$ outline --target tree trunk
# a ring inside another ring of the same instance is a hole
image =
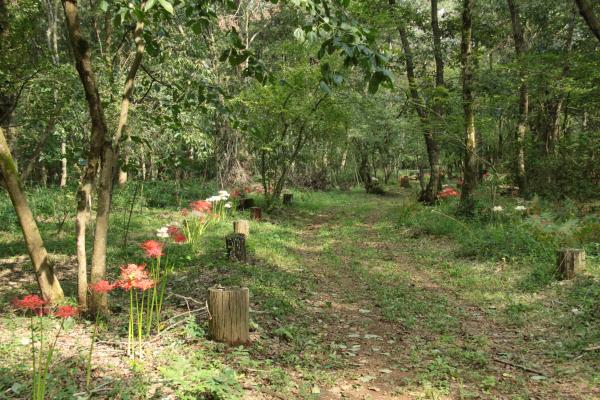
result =
[[[514,0],[507,0],[508,7],[511,15],[511,20],[512,32],[519,69],[519,79],[520,83],[519,94],[519,114],[515,133],[516,145],[516,164],[515,169],[517,186],[522,197],[528,197],[528,190],[525,161],[525,140],[527,127],[529,103],[529,97],[527,79],[527,71],[523,58],[527,50],[527,46],[524,39],[522,27],[520,19],[518,6]]]
[[[62,0],[69,37],[75,60],[75,65],[84,89],[92,124],[92,130],[88,158],[83,177],[77,192],[77,210],[76,225],[78,268],[78,294],[79,308],[87,309],[87,277],[87,264],[85,244],[86,228],[91,211],[92,194],[95,184],[96,175],[99,167],[107,138],[107,127],[94,73],[91,62],[91,53],[89,45],[82,35],[78,14],[77,4],[75,0]]]
[[[61,172],[60,187],[63,188],[66,186],[68,173],[67,168],[66,147],[66,142],[63,140],[61,144],[61,156],[62,154],[61,163]]]
[[[120,140],[127,124],[129,108],[134,87],[134,80],[142,60],[144,52],[144,43],[142,37],[144,22],[137,22],[134,32],[134,39],[136,46],[136,53],[124,86],[119,118],[116,131],[112,140],[105,140],[102,161],[98,198],[91,272],[91,282],[95,283],[105,278],[106,270],[106,259],[110,211],[112,198],[113,180],[118,165],[119,149]],[[92,293],[91,311],[95,316],[98,312],[105,314],[108,310],[108,296],[104,293]],[[140,6],[143,10],[145,1]]]
[[[213,340],[226,343],[235,346],[248,344],[250,340],[249,335],[249,292],[248,288],[232,288],[228,289],[216,287],[214,288],[209,288],[208,305],[210,317],[209,322],[209,337]]]
[[[434,204],[437,197],[437,190],[440,169],[439,162],[439,157],[440,147],[435,134],[432,129],[426,109],[422,99],[418,92],[414,67],[413,57],[408,38],[408,34],[404,25],[401,24],[398,29],[403,49],[405,59],[406,73],[409,86],[409,93],[421,122],[424,132],[424,136],[430,169],[430,177],[426,187],[421,192],[420,200],[427,204]],[[443,69],[436,72],[436,79],[439,79],[440,72],[442,75],[442,85],[443,83]],[[436,20],[437,18],[437,10],[436,12]],[[391,3],[395,0],[390,0]]]
[[[19,221],[28,250],[28,252],[36,274],[38,284],[42,295],[45,300],[55,303],[63,299],[64,295],[62,289],[51,264],[48,259],[48,255],[41,236],[29,205],[21,187],[17,171],[4,134],[4,130],[0,126],[0,169],[5,185]]]
[[[546,150],[547,154],[556,151],[556,145],[560,138],[561,129],[560,118],[563,112],[566,97],[564,90],[553,97],[550,107],[551,111],[549,114],[548,132],[546,134]],[[576,12],[574,7],[572,17],[569,23],[565,44],[565,54],[563,68],[561,76],[562,81],[570,75],[570,57],[572,49],[574,33]]]
[[[136,53],[125,83],[119,119],[114,137],[109,137],[97,85],[93,71],[89,46],[82,36],[78,15],[76,0],[63,0],[66,22],[78,72],[85,91],[92,123],[92,135],[88,165],[78,195],[78,213],[77,222],[78,256],[84,258],[79,260],[79,270],[78,277],[82,280],[86,276],[85,243],[85,228],[90,210],[91,196],[98,167],[101,164],[100,181],[98,192],[98,201],[92,258],[91,279],[92,283],[104,279],[106,266],[106,253],[113,179],[119,152],[118,145],[127,122],[130,101],[134,85],[134,80],[142,60],[145,45],[142,40],[143,22],[137,22],[134,32],[134,39],[136,46]],[[92,294],[91,311],[93,315],[107,313],[107,294]],[[82,297],[86,291],[87,282],[80,281],[79,295],[80,306],[85,307],[86,302]]]
[[[600,21],[594,13],[592,2],[589,0],[574,0],[578,8],[581,15],[596,38],[600,41]]]
[[[464,143],[465,147],[464,156],[464,181],[461,192],[460,206],[463,213],[471,215],[474,211],[474,204],[473,193],[476,186],[477,176],[476,139],[475,123],[473,105],[474,100],[473,95],[473,76],[472,43],[472,11],[475,0],[463,0],[462,21],[461,60],[462,74],[464,121],[464,126],[465,138]]]

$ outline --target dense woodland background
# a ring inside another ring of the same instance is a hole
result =
[[[122,151],[122,167],[135,179],[176,180],[197,177],[216,179],[224,187],[246,182],[252,176],[262,176],[271,188],[284,173],[292,184],[318,188],[347,187],[362,178],[361,169],[386,182],[401,169],[429,168],[424,136],[433,132],[444,176],[460,176],[464,147],[460,68],[461,14],[459,2],[443,1],[438,5],[439,66],[443,66],[442,81],[436,80],[436,58],[429,1],[389,4],[385,1],[350,2],[345,14],[367,31],[372,48],[384,56],[394,84],[370,95],[362,72],[342,66],[343,57],[318,53],[323,39],[300,28],[313,22],[303,9],[264,1],[244,1],[231,4],[210,3],[196,15],[189,7],[176,5],[173,16],[158,4],[151,15],[144,16],[145,54],[138,75]],[[529,1],[515,5],[523,36],[522,50],[516,51],[507,1],[482,1],[475,4],[473,34],[475,113],[478,167],[506,185],[518,184],[518,138],[520,90],[527,91],[528,101],[523,147],[527,192],[549,197],[585,199],[599,195],[598,43],[571,0]],[[2,38],[2,125],[26,185],[63,185],[78,182],[89,150],[90,124],[85,98],[75,70],[59,1],[2,2],[3,34]],[[88,41],[110,132],[116,130],[124,80],[135,53],[131,24],[139,17],[126,3],[84,2],[79,5],[84,36]],[[255,67],[264,67],[258,82],[241,58],[232,65],[219,59],[237,40],[257,58]],[[406,76],[406,55],[412,59],[416,97],[411,96]]]
[[[600,2],[592,0],[199,0],[188,2],[177,0],[0,0],[0,277],[9,284],[0,289],[0,305],[8,307],[11,298],[36,291],[53,304],[70,303],[95,324],[80,321],[60,344],[64,366],[49,379],[53,397],[176,398],[308,398],[320,395],[322,387],[360,399],[381,392],[381,398],[554,398],[592,399],[598,397],[600,209]],[[202,220],[196,240],[165,241],[171,262],[166,313],[177,328],[162,336],[149,325],[147,337],[158,349],[137,364],[109,347],[123,341],[127,296],[90,291],[89,285],[116,278],[119,265],[140,261],[139,242],[173,226],[189,229],[188,211],[224,189],[227,193]],[[205,321],[178,319],[193,302],[204,304],[206,287],[217,283],[249,286],[253,311],[253,346],[230,351],[206,339]],[[10,361],[0,368],[0,393],[23,399],[31,376],[23,340],[28,319],[0,317],[0,354]],[[240,204],[245,196],[263,208],[263,220],[250,223],[249,263],[237,263],[223,256],[223,240],[233,220],[247,217]],[[556,250],[569,247],[587,251],[587,266],[568,282],[557,280]],[[93,380],[99,392],[83,382],[79,337],[98,345]],[[295,194],[292,206],[282,206],[282,194]]]

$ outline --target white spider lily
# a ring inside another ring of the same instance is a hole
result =
[[[232,206],[233,205],[229,202],[225,204],[224,207],[228,209],[230,209]]]
[[[519,211],[525,211],[527,208],[526,207],[522,205],[519,205],[515,207],[514,210]]]
[[[206,201],[212,203],[217,202],[222,200],[223,199],[219,196],[212,196],[208,198],[207,197]]]
[[[492,209],[492,211],[497,212],[501,212],[503,211],[503,207],[501,206],[494,206]]]
[[[230,195],[227,191],[223,190],[218,192],[218,195],[225,199],[230,197]]]
[[[168,231],[168,227],[162,227],[156,230],[156,236],[160,238],[168,238],[169,236]]]

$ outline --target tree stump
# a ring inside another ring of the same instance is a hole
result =
[[[241,198],[238,205],[238,210],[242,210],[241,211],[254,207],[255,203],[253,198]]]
[[[404,188],[410,188],[410,180],[408,176],[402,176],[400,180],[400,186]]]
[[[293,194],[289,193],[285,193],[287,194],[283,194],[283,204],[287,206],[291,206],[293,201]]]
[[[233,225],[234,233],[238,234],[242,234],[246,237],[250,236],[249,235],[249,221],[247,220],[238,220],[233,222]]]
[[[585,264],[585,251],[581,249],[562,249],[557,252],[557,272],[558,278],[562,280],[566,280],[574,278],[577,272],[583,268]]]
[[[210,315],[209,324],[209,338],[214,341],[226,343],[230,345],[244,345],[249,343],[249,290],[245,287],[238,287],[228,288],[215,287],[209,288],[208,305]]]
[[[226,247],[228,258],[235,261],[246,262],[246,252],[245,235],[240,233],[234,233],[226,237]]]
[[[256,220],[258,220],[257,221],[262,219],[262,209],[259,207],[251,207],[250,209],[250,213],[251,219]]]

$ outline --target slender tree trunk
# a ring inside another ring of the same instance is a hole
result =
[[[508,7],[511,15],[511,19],[512,33],[515,45],[516,54],[519,66],[519,78],[520,82],[519,95],[519,112],[515,135],[516,139],[516,179],[521,197],[528,197],[528,190],[525,160],[525,140],[527,128],[529,101],[529,97],[527,79],[527,70],[523,59],[527,51],[527,46],[524,37],[519,14],[519,9],[516,0],[507,0]]]
[[[67,168],[66,147],[66,142],[63,140],[61,144],[61,156],[62,154],[61,163],[61,174],[60,187],[63,188],[66,186],[67,182],[68,172]]]
[[[560,118],[563,113],[564,104],[566,99],[566,96],[564,92],[559,93],[557,97],[554,101],[554,105],[553,109],[552,118],[550,122],[550,131],[548,135],[548,149],[554,152],[556,144],[560,139],[560,133],[561,129]],[[562,79],[567,78],[570,74],[570,57],[572,49],[575,24],[576,11],[574,8],[572,17],[569,23],[565,44],[565,59],[562,72]]]
[[[409,93],[421,122],[424,132],[424,136],[430,169],[430,178],[428,184],[421,192],[420,200],[428,204],[433,204],[437,197],[437,189],[439,182],[439,175],[440,171],[439,158],[440,147],[431,126],[425,106],[418,92],[417,88],[413,57],[408,39],[408,35],[404,25],[400,25],[398,29],[403,49],[405,60],[407,78],[409,86]]]
[[[0,126],[0,170],[6,187],[16,212],[36,275],[37,281],[41,292],[44,299],[49,301],[55,303],[63,299],[64,295],[62,289],[51,264],[41,236],[31,210],[21,187],[16,167],[9,149],[4,130]]]
[[[574,0],[578,8],[581,15],[596,38],[600,41],[600,21],[594,13],[592,2],[589,0]]]
[[[91,282],[95,283],[105,278],[106,272],[106,259],[109,223],[110,210],[112,198],[113,181],[118,163],[120,140],[127,124],[130,105],[134,87],[135,78],[141,64],[144,52],[144,43],[142,37],[144,22],[137,22],[134,32],[134,39],[136,46],[136,53],[125,82],[117,128],[113,138],[105,141],[102,162],[100,181],[98,189],[98,198],[92,258],[91,277]],[[94,315],[98,312],[104,314],[108,312],[108,295],[103,293],[92,293],[91,311]],[[141,2],[141,8],[143,9],[145,2]]]
[[[477,178],[476,137],[474,113],[473,80],[472,39],[472,11],[475,0],[463,0],[462,21],[461,60],[462,72],[464,122],[465,141],[464,162],[463,168],[464,182],[462,187],[460,203],[463,213],[471,215],[474,211],[474,204],[473,193],[476,186]]]
[[[96,175],[100,165],[107,136],[107,127],[94,73],[91,62],[91,53],[88,42],[83,38],[79,20],[76,0],[62,0],[66,23],[76,68],[83,86],[91,118],[92,128],[88,158],[83,177],[77,192],[77,210],[76,225],[78,268],[78,298],[79,306],[83,309],[87,309],[87,260],[85,244],[86,230],[91,211],[92,194],[95,184]]]
[[[434,203],[437,198],[437,194],[441,185],[440,146],[439,139],[439,135],[443,128],[445,109],[443,103],[444,99],[436,98],[433,105],[434,112],[432,129],[431,131],[430,142],[427,147],[429,161],[431,170],[430,173],[430,179],[428,183],[423,201],[430,204]],[[439,93],[445,88],[444,75],[444,65],[441,46],[441,30],[439,29],[437,0],[431,0],[431,22],[433,37],[433,45],[436,68],[436,87]]]

